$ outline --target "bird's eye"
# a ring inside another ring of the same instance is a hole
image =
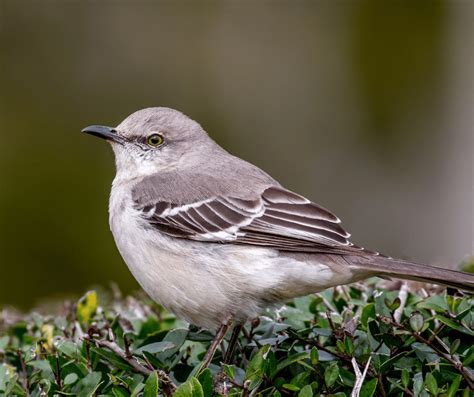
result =
[[[163,144],[164,140],[162,136],[158,134],[153,134],[147,137],[147,143],[149,146],[156,147],[161,146],[159,145]]]

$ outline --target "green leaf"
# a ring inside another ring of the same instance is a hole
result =
[[[419,309],[424,309],[433,310],[437,312],[441,312],[442,313],[449,310],[449,308],[443,296],[439,295],[434,295],[420,302],[416,305]]]
[[[168,342],[173,344],[175,348],[167,349],[158,355],[159,360],[163,361],[170,357],[174,354],[179,351],[179,350],[186,340],[186,338],[189,334],[189,330],[184,328],[177,328],[169,331],[163,339],[163,342]]]
[[[459,347],[461,342],[460,339],[456,339],[451,343],[450,350],[450,354],[452,355],[456,353]]]
[[[375,305],[374,303],[370,303],[365,306],[362,311],[361,318],[361,322],[364,327],[367,327],[368,321],[370,318],[375,319],[376,317]]]
[[[354,346],[352,341],[350,337],[349,336],[345,336],[344,340],[345,350],[348,355],[352,356],[354,352]]]
[[[465,359],[463,361],[463,366],[467,367],[471,365],[474,361],[474,346],[472,346],[465,355]]]
[[[63,381],[64,385],[71,385],[75,383],[78,379],[79,378],[77,374],[75,373],[71,373],[67,375],[66,375]]]
[[[5,391],[7,383],[9,382],[11,377],[9,371],[9,369],[6,364],[0,364],[0,391]]]
[[[111,364],[116,368],[124,370],[131,370],[133,367],[126,361],[115,353],[104,348],[91,348],[90,351],[94,353],[95,353],[106,361]]]
[[[426,377],[425,378],[425,383],[429,391],[432,395],[437,396],[439,392],[437,383],[436,379],[432,373],[427,373]]]
[[[372,336],[377,342],[381,342],[382,340],[382,335],[383,335],[378,324],[375,320],[371,320],[373,321],[368,322],[368,327]]]
[[[399,298],[398,297],[394,299],[396,300],[390,301],[389,299],[385,298],[384,301],[385,305],[392,311],[394,311],[400,306],[401,302]]]
[[[83,324],[89,324],[90,320],[92,316],[96,311],[98,306],[98,302],[97,295],[95,291],[89,291],[77,302],[77,317],[79,321]]]
[[[409,374],[408,370],[404,369],[403,371],[402,369],[401,378],[402,384],[406,390],[407,387],[408,388],[410,380],[410,372]]]
[[[119,386],[116,386],[112,388],[112,393],[114,397],[130,397],[130,393],[124,388]]]
[[[317,364],[319,361],[319,353],[317,348],[316,347],[312,347],[310,354],[311,362],[313,366]]]
[[[177,346],[173,343],[168,341],[160,341],[162,342],[157,342],[146,345],[136,349],[134,353],[138,355],[144,353],[142,352],[147,352],[153,354],[164,352],[168,350],[175,349],[176,347]]]
[[[305,385],[300,391],[298,395],[298,397],[313,397],[313,391],[310,385]]]
[[[342,353],[346,353],[345,345],[344,344],[341,340],[337,340],[336,343],[337,349]]]
[[[158,382],[158,378],[157,371],[153,371],[148,377],[145,383],[145,385],[143,393],[143,397],[156,397],[158,394],[159,387]]]
[[[212,374],[209,368],[207,368],[199,374],[198,379],[202,386],[204,396],[212,396],[213,392],[213,379]]]
[[[68,357],[76,359],[80,358],[80,351],[78,347],[74,342],[66,340],[61,340],[56,343],[56,348],[63,354]]]
[[[131,391],[131,393],[130,397],[136,397],[144,390],[145,384],[143,383],[144,379],[144,376],[139,374],[134,374],[131,380],[127,382]]]
[[[424,323],[424,319],[422,314],[418,312],[414,312],[411,316],[409,320],[410,325],[413,331],[418,332],[420,332],[422,330]]]
[[[413,377],[413,392],[415,396],[419,396],[423,388],[423,380],[422,373],[420,372],[418,373],[416,373]]]
[[[224,369],[224,373],[232,380],[235,379],[235,366],[231,365],[224,364],[223,369]]]
[[[246,379],[251,381],[255,381],[261,379],[265,371],[265,360],[270,348],[270,345],[265,345],[256,353],[254,355],[249,363],[247,367],[246,374]]]
[[[301,352],[303,353],[297,353],[288,357],[277,364],[277,366],[275,370],[271,375],[270,377],[272,378],[282,370],[292,364],[296,362],[299,362],[307,359],[310,358],[310,354],[306,352]]]
[[[74,387],[74,391],[78,397],[92,397],[100,385],[101,383],[101,372],[91,372],[78,382]]]
[[[435,318],[436,318],[441,322],[451,328],[460,332],[461,332],[470,336],[474,336],[474,332],[469,329],[458,324],[454,321],[442,315],[436,315]]]
[[[332,387],[338,378],[339,374],[339,369],[337,363],[333,362],[326,368],[324,375],[325,382],[328,387]]]
[[[359,397],[371,397],[374,395],[377,385],[378,380],[375,378],[372,379],[364,382],[361,388],[359,395]]]
[[[455,397],[459,388],[462,378],[462,377],[463,376],[459,375],[455,377],[450,386],[447,393],[447,397]]]
[[[2,336],[4,337],[0,337],[0,351],[6,350],[5,349],[8,345],[10,338],[9,336]]]
[[[174,397],[204,397],[204,394],[203,389],[198,379],[194,377],[189,380],[177,388],[174,394]]]
[[[301,389],[297,386],[292,384],[286,383],[285,385],[284,383],[282,387],[287,390],[296,392],[300,390]]]
[[[379,370],[382,373],[389,371],[393,369],[393,365],[400,359],[408,354],[410,352],[404,351],[385,361],[380,365]]]

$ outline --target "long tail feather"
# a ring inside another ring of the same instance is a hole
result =
[[[474,274],[467,273],[438,267],[379,256],[345,256],[347,261],[361,270],[367,271],[376,275],[386,276],[419,281],[445,285],[457,288],[465,291],[474,292]]]

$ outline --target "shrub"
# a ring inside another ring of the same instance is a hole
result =
[[[89,292],[75,304],[66,304],[61,314],[54,316],[35,313],[23,316],[4,310],[0,317],[0,394],[21,396],[72,395],[83,397],[97,395],[120,396],[208,396],[217,395],[240,396],[421,396],[470,396],[474,382],[472,364],[474,360],[474,318],[472,297],[456,292],[452,295],[442,292],[421,295],[410,292],[405,288],[393,291],[377,288],[372,282],[330,289],[318,294],[297,299],[246,324],[230,364],[220,364],[224,353],[219,349],[209,369],[202,370],[200,366],[203,356],[213,337],[213,333],[186,325],[143,296],[124,297]]]

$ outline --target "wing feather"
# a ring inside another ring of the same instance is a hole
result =
[[[297,194],[278,186],[268,188],[254,199],[246,200],[240,198],[219,196],[193,203],[178,205],[164,201],[157,201],[154,206],[138,208],[153,227],[168,235],[195,240],[217,242],[229,242],[273,248],[291,251],[346,253],[361,250],[348,241],[349,235],[340,224],[340,220],[326,209]]]

